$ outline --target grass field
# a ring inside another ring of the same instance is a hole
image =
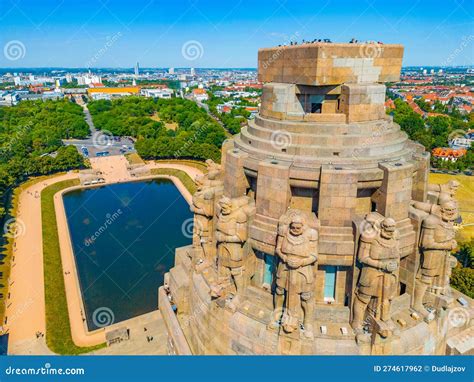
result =
[[[469,241],[470,239],[474,238],[474,177],[470,176],[460,175],[436,174],[430,174],[429,179],[429,183],[446,183],[450,180],[457,180],[461,185],[456,195],[456,199],[458,200],[461,215],[463,219],[463,228],[458,232],[458,236],[457,238],[459,242]]]
[[[165,122],[163,122],[165,126],[167,129],[175,131],[178,127],[178,124],[174,122],[169,122],[171,123]],[[155,121],[161,122],[161,120],[158,114],[159,113],[154,113],[150,118]]]
[[[77,185],[81,182],[77,179],[58,182],[47,187],[42,191],[41,196],[42,229],[43,239],[44,284],[45,294],[47,344],[51,351],[63,355],[74,355],[86,353],[100,348],[105,347],[105,343],[94,347],[79,347],[75,345],[72,339],[67,304],[63,274],[60,250],[56,218],[54,204],[54,194],[63,189]]]
[[[187,159],[164,159],[162,160],[155,160],[155,163],[163,163],[180,164],[195,168],[203,172],[203,173],[207,173],[207,167],[205,163],[200,161]]]
[[[138,164],[145,164],[145,163],[138,153],[130,153],[125,155],[126,158],[129,163],[129,164],[133,165]]]
[[[192,178],[188,176],[185,172],[180,170],[169,168],[156,168],[151,170],[152,175],[167,175],[174,176],[179,179],[190,193],[193,194],[196,190],[196,185],[192,179]]]

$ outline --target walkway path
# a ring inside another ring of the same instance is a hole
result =
[[[91,134],[91,136],[97,131],[93,123],[91,115],[88,109],[87,104],[83,104],[85,105],[82,105],[84,113],[84,116],[85,120],[89,127]]]
[[[9,332],[9,354],[48,354],[48,350],[44,342],[44,337],[37,339],[36,332],[46,333],[43,262],[42,245],[41,202],[40,196],[42,190],[49,185],[65,180],[77,178],[76,172],[63,175],[42,181],[26,189],[20,194],[17,220],[24,228],[23,233],[15,239],[14,250],[14,258],[10,278],[9,299],[6,311],[7,321],[7,328]]]

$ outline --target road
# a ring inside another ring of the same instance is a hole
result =
[[[81,148],[86,147],[89,153],[88,157],[96,157],[98,152],[109,152],[108,156],[121,155],[128,153],[132,153],[136,151],[134,147],[134,142],[131,138],[125,137],[115,137],[110,133],[101,131],[96,129],[89,111],[86,104],[83,104],[84,118],[90,129],[90,137],[83,139],[75,139],[63,140],[64,145],[75,145],[80,154],[83,154]]]
[[[206,104],[194,99],[192,96],[186,96],[187,99],[193,101],[200,107],[204,109],[212,119],[216,121],[224,130],[227,136],[227,137],[231,137],[232,135],[225,127],[221,120],[216,116],[209,110],[209,106]]]
[[[85,117],[85,120],[89,127],[91,133],[91,137],[97,130],[94,125],[93,123],[91,115],[88,109],[87,104],[82,105]]]

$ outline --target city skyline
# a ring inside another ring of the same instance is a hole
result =
[[[306,0],[295,3],[280,1],[266,1],[255,3],[240,1],[225,7],[214,1],[189,1],[173,4],[160,1],[112,2],[87,0],[76,6],[67,1],[60,3],[45,0],[39,4],[29,1],[3,1],[0,9],[2,29],[0,68],[27,68],[50,67],[73,68],[128,68],[138,61],[143,68],[189,67],[202,68],[256,68],[255,52],[258,48],[317,38],[329,38],[334,42],[347,42],[354,37],[361,41],[371,40],[404,44],[406,53],[403,66],[467,66],[473,64],[474,35],[473,26],[472,1],[432,1],[428,6],[421,2],[400,2],[396,8],[380,1],[353,3],[348,1],[336,2],[331,0],[315,4]]]

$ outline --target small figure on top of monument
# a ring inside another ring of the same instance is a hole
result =
[[[214,297],[219,297],[223,295],[224,291],[230,288],[234,290],[234,297],[229,305],[232,309],[236,307],[239,299],[238,295],[241,293],[244,285],[243,273],[244,269],[244,245],[247,241],[248,231],[247,223],[248,217],[246,209],[249,202],[247,197],[237,198],[232,199],[224,196],[218,202],[219,211],[217,217],[215,239],[217,243],[217,257],[218,285],[211,287],[211,295]]]
[[[309,338],[313,338],[313,330],[312,319],[314,308],[314,268],[318,255],[318,230],[317,232],[318,222],[314,214],[309,218],[304,215],[302,211],[289,209],[280,219],[278,227],[278,237],[275,252],[281,260],[278,264],[276,285],[275,304],[275,311],[279,312],[279,316],[276,321],[270,323],[270,328],[277,328],[281,324],[285,332],[292,333],[302,324],[305,336]],[[299,311],[303,309],[303,319],[299,320]],[[286,306],[282,307],[285,297],[286,293]]]
[[[414,301],[414,308],[425,317],[432,318],[429,311],[424,307],[423,302],[428,286],[436,294],[449,295],[449,277],[452,269],[456,264],[456,259],[450,254],[457,246],[455,235],[454,222],[458,216],[457,204],[453,201],[442,202],[440,209],[440,215],[432,213],[423,220],[420,241],[420,246],[421,258],[420,265],[415,286]]]
[[[381,222],[376,234],[370,229],[361,233],[360,242],[358,250],[358,260],[362,267],[356,290],[356,298],[354,302],[352,326],[359,337],[364,335],[364,323],[367,312],[370,319],[370,326],[376,325],[376,332],[383,337],[388,337],[392,332],[393,325],[390,312],[391,302],[398,292],[398,274],[400,259],[400,254],[395,221],[391,218],[385,218]],[[376,300],[374,305],[370,304],[371,312],[366,311],[372,299]],[[369,226],[376,227],[371,221]]]

